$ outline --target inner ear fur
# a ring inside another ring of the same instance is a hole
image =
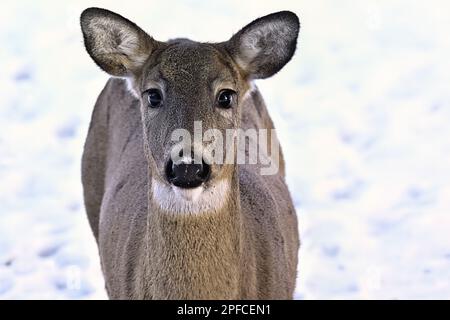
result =
[[[297,39],[300,27],[300,23],[298,17],[293,13],[289,11],[282,11],[259,18],[255,20],[246,26],[237,33],[226,43],[226,47],[238,65],[249,78],[256,79],[261,79],[269,77],[278,72],[292,57],[296,49],[297,43]]]
[[[126,77],[137,73],[142,67],[150,55],[158,47],[158,42],[151,37],[134,23],[123,17],[113,12],[104,9],[96,8],[87,8],[81,15],[80,19],[86,50],[95,62],[105,71],[113,76]]]

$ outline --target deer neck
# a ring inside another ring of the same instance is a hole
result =
[[[155,196],[159,196],[152,181],[149,182],[149,209],[147,223],[146,260],[146,278],[149,282],[144,290],[145,298],[162,299],[229,299],[236,298],[239,293],[239,266],[241,259],[241,240],[242,220],[240,210],[239,183],[236,167],[226,194],[220,194],[220,206],[213,208],[205,207],[205,211],[191,212],[171,212],[165,207],[155,201]]]

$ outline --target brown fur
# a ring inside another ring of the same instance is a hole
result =
[[[262,128],[271,129],[273,125],[262,98],[257,89],[248,94],[252,73],[260,78],[269,76],[278,71],[292,56],[296,46],[281,54],[286,55],[259,68],[255,64],[269,58],[259,56],[257,60],[245,62],[245,57],[236,58],[239,32],[229,43],[205,44],[184,40],[175,40],[165,43],[158,42],[138,31],[138,40],[151,42],[135,47],[138,55],[144,46],[150,55],[141,67],[128,67],[131,59],[117,52],[105,59],[97,56],[92,48],[98,45],[99,38],[110,40],[103,34],[100,38],[94,30],[85,30],[89,19],[109,17],[120,25],[132,23],[117,15],[100,9],[88,9],[82,16],[82,25],[88,52],[105,71],[130,76],[136,93],[144,91],[148,85],[162,77],[168,86],[164,108],[154,115],[150,114],[142,98],[138,99],[128,92],[125,81],[121,79],[110,79],[100,95],[95,106],[83,156],[82,170],[85,204],[90,224],[98,244],[108,295],[113,299],[291,299],[295,286],[299,241],[296,215],[284,176],[284,163],[281,157],[279,173],[271,176],[260,176],[259,165],[212,165],[212,178],[205,187],[213,188],[215,183],[224,179],[230,182],[230,192],[223,195],[226,204],[219,209],[197,214],[182,214],[164,211],[156,205],[151,186],[153,180],[168,184],[163,177],[163,167],[170,148],[169,132],[178,127],[192,131],[193,120],[202,120],[206,128]],[[238,105],[233,107],[231,119],[227,120],[213,111],[214,95],[210,94],[212,78],[221,78],[220,83],[231,83],[238,94]],[[279,13],[286,16],[268,16],[272,19],[295,21],[292,13]],[[275,41],[267,35],[266,42]],[[253,65],[246,69],[246,63]]]

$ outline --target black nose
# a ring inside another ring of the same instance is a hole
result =
[[[169,182],[174,185],[181,188],[195,188],[199,186],[206,181],[207,181],[210,175],[210,166],[202,160],[202,164],[194,163],[194,159],[190,158],[190,162],[185,160],[175,163],[170,159],[167,164],[166,169],[166,175]]]

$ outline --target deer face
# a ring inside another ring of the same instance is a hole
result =
[[[184,39],[178,39],[165,42],[156,41],[132,22],[112,12],[96,8],[91,8],[84,11],[81,17],[81,24],[87,51],[100,67],[113,76],[126,78],[135,97],[140,100],[146,154],[152,175],[154,190],[161,197],[173,195],[173,199],[180,197],[185,201],[195,202],[200,197],[224,197],[233,172],[234,164],[212,161],[211,150],[226,155],[234,145],[223,142],[216,146],[216,134],[225,137],[240,125],[241,108],[251,89],[251,80],[269,77],[280,70],[291,58],[295,50],[299,24],[296,16],[289,12],[280,12],[256,20],[241,30],[228,41],[220,43],[200,43]],[[214,133],[205,139],[206,132]]]
[[[195,189],[202,186],[206,187],[211,184],[226,177],[228,166],[212,161],[205,148],[216,141],[203,141],[204,133],[212,129],[218,131],[220,136],[225,137],[226,131],[239,126],[239,101],[248,89],[247,83],[239,73],[226,51],[210,44],[203,44],[185,40],[174,40],[164,45],[160,52],[156,52],[146,64],[140,77],[134,86],[140,97],[145,137],[145,141],[148,145],[150,162],[159,183],[168,183],[179,189]],[[224,154],[225,145],[221,144],[220,151]],[[186,134],[176,137],[177,132]],[[185,196],[193,192],[184,192]]]

